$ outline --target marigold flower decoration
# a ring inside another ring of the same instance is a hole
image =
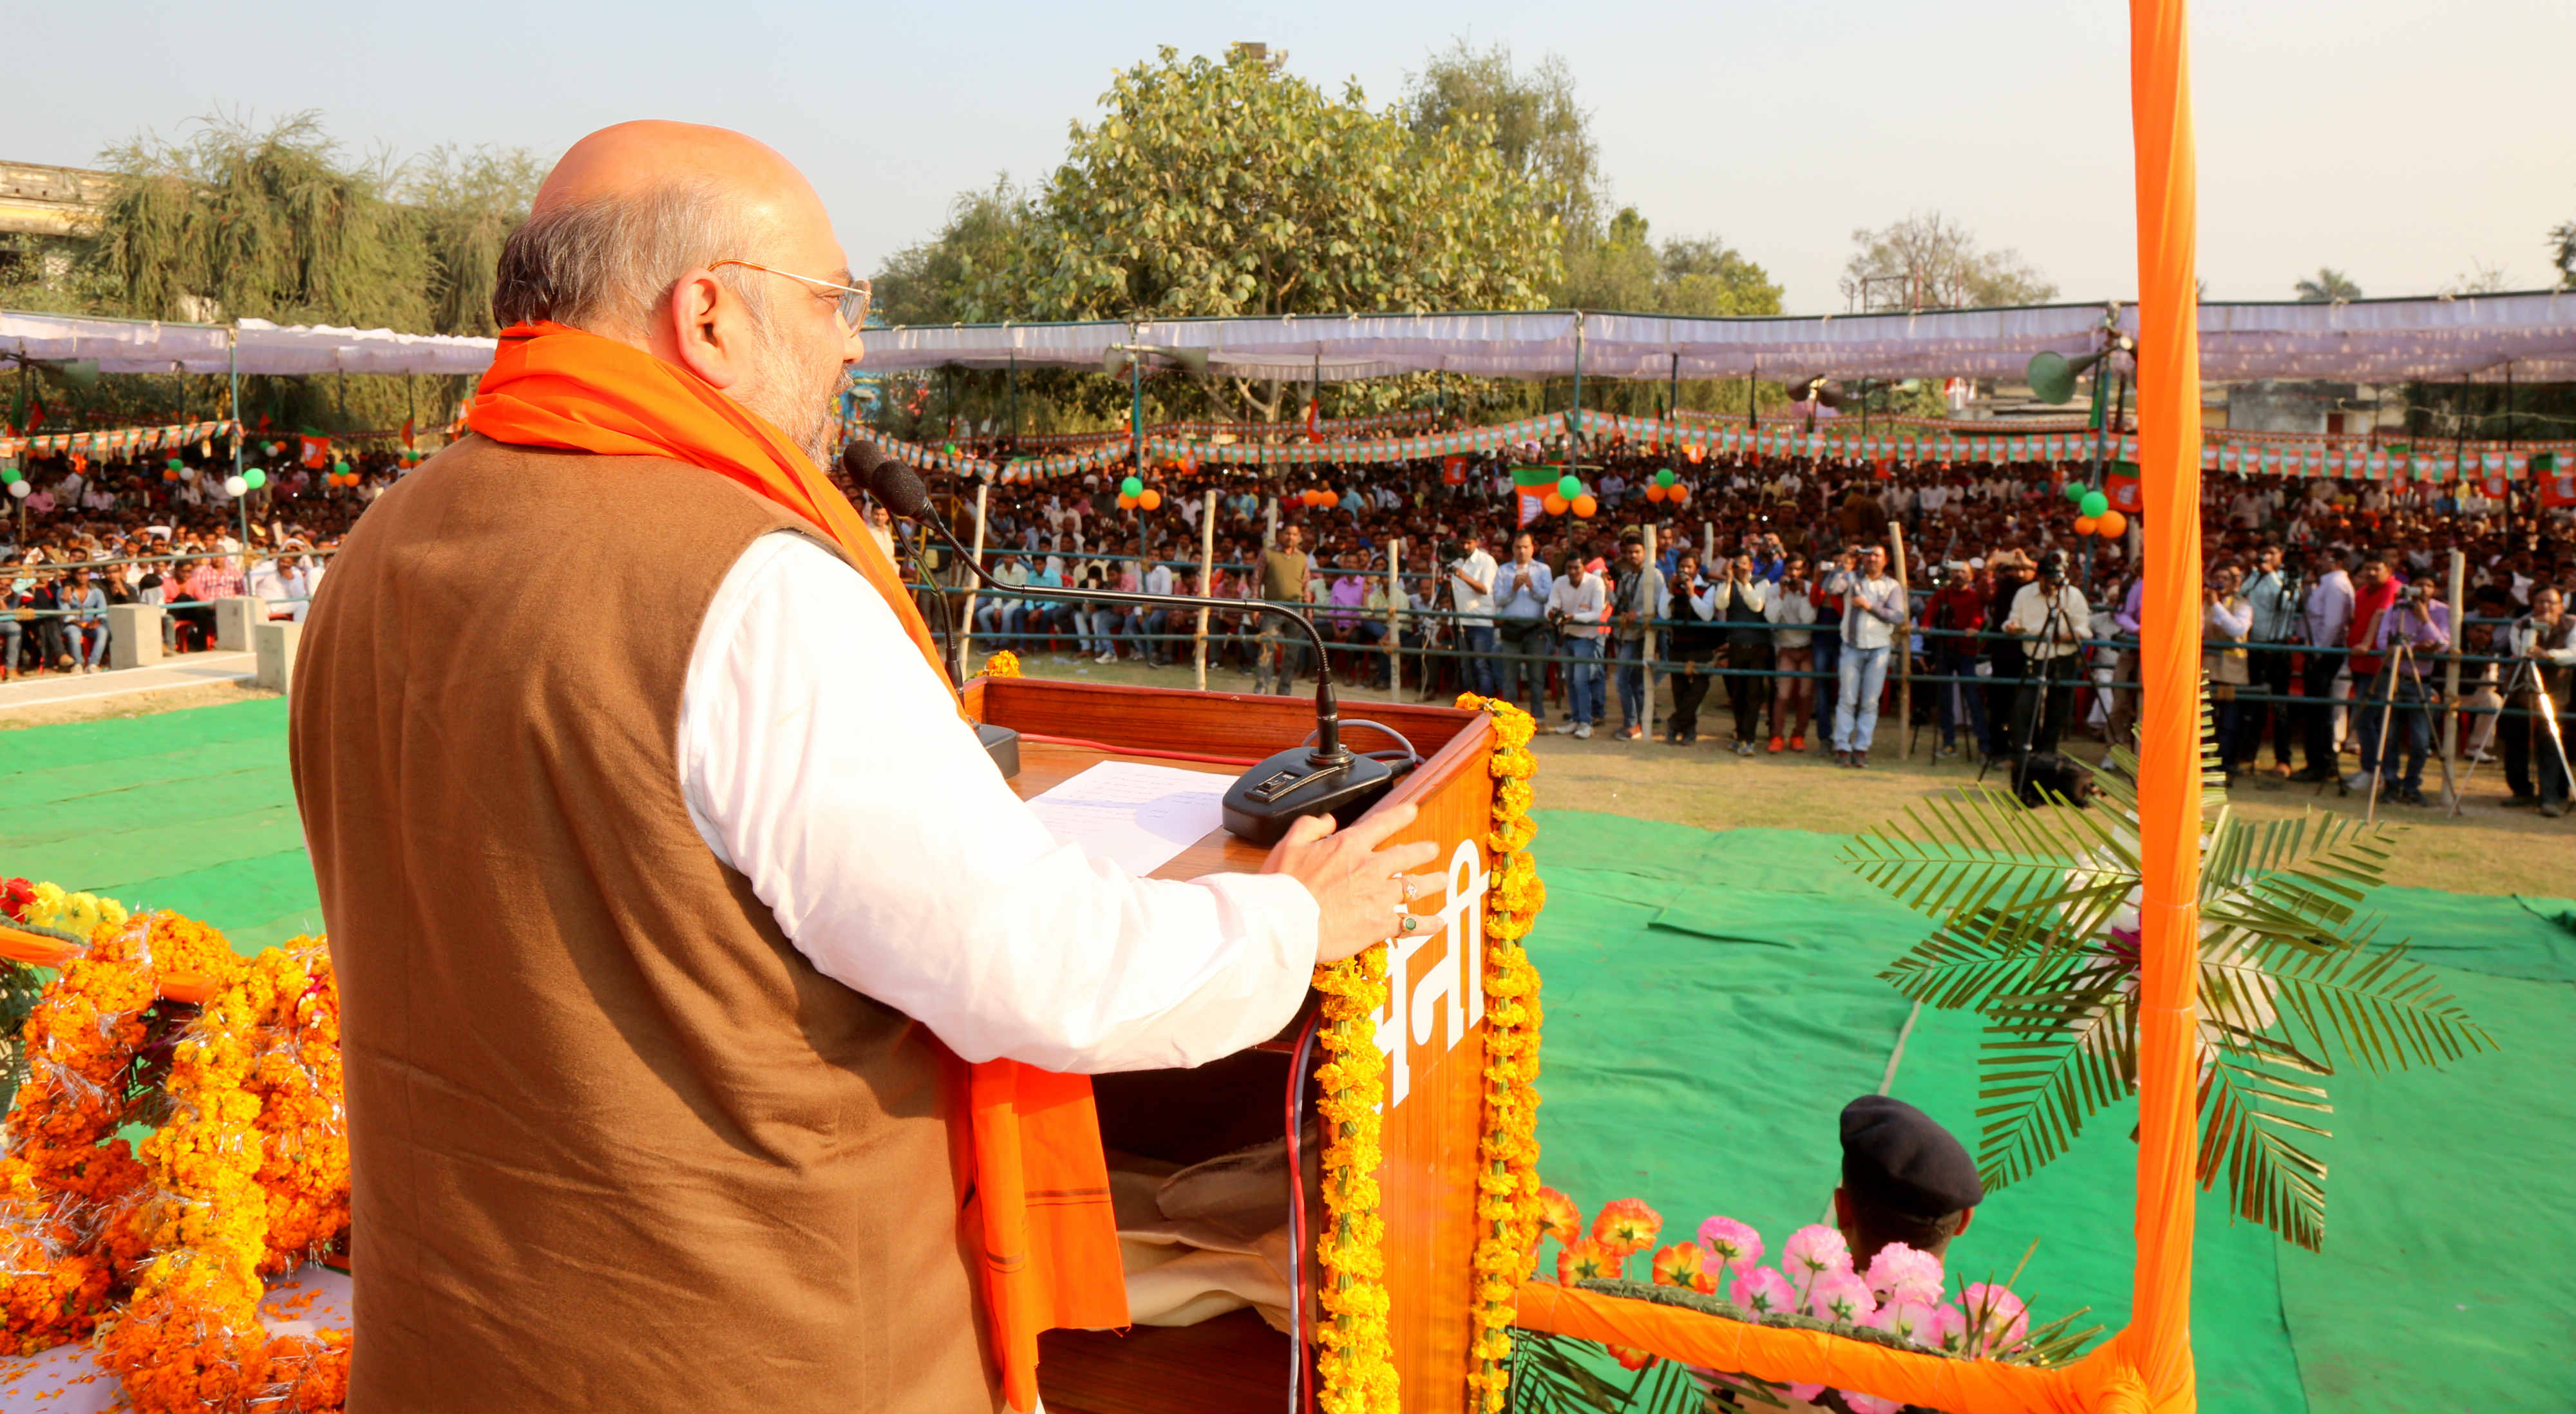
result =
[[[1537,1177],[1536,1094],[1542,1014],[1538,976],[1522,945],[1546,896],[1527,848],[1537,830],[1529,815],[1536,760],[1529,748],[1537,727],[1529,714],[1507,701],[1467,694],[1456,700],[1460,708],[1486,711],[1495,734],[1487,766],[1496,783],[1486,848],[1503,861],[1489,882],[1483,922],[1486,996],[1485,1116],[1479,1145],[1478,1214],[1486,1226],[1472,1255],[1475,1368],[1469,1374],[1470,1395],[1484,1414],[1499,1414],[1508,1397],[1510,1340],[1506,1332],[1516,1315],[1517,1288],[1534,1270],[1543,1222],[1553,1227],[1560,1218],[1578,1235],[1581,1219],[1561,1193],[1553,1210]]]
[[[167,1084],[176,1116],[144,1145],[157,1190],[135,1217],[153,1255],[139,1273],[134,1300],[100,1341],[99,1362],[120,1376],[132,1406],[146,1414],[206,1409],[316,1411],[338,1408],[345,1400],[348,1333],[271,1337],[258,1318],[264,1275],[299,1265],[345,1232],[348,1220],[346,1139],[341,1105],[337,1000],[327,954],[316,940],[300,938],[237,967],[177,1043]]]
[[[980,675],[989,678],[1018,678],[1024,675],[1020,661],[1014,652],[1007,650],[993,652],[985,661]]]
[[[1384,1230],[1377,1173],[1382,1161],[1380,1108],[1387,1062],[1374,1043],[1374,1014],[1387,1002],[1386,948],[1375,945],[1344,961],[1317,969],[1315,984],[1322,995],[1318,1040],[1327,1058],[1314,1073],[1326,1143],[1322,1159],[1326,1229],[1316,1245],[1323,1276],[1318,1299],[1323,1310],[1316,1329],[1319,1401],[1327,1414],[1396,1414],[1400,1406],[1387,1323],[1388,1299],[1384,1287]]]

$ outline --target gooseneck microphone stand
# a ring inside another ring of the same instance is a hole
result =
[[[988,590],[1004,597],[1033,598],[1048,594],[1132,606],[1207,608],[1225,612],[1258,611],[1285,619],[1299,627],[1314,649],[1319,670],[1315,699],[1316,724],[1313,743],[1275,753],[1247,771],[1225,795],[1222,818],[1229,831],[1258,844],[1272,844],[1299,816],[1329,813],[1346,823],[1361,814],[1418,761],[1408,744],[1403,752],[1354,753],[1341,740],[1339,715],[1322,636],[1305,613],[1264,601],[1149,594],[1118,590],[1031,589],[1004,584],[986,571],[930,509],[926,485],[913,469],[890,459],[867,443],[853,443],[840,456],[844,471],[896,515],[930,526]]]

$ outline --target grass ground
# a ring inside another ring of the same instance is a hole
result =
[[[1883,724],[1868,770],[1837,768],[1811,738],[1808,755],[1738,757],[1730,751],[1731,718],[1703,708],[1703,737],[1693,746],[1542,735],[1539,798],[1545,808],[1593,811],[1710,829],[1770,827],[1849,835],[1898,817],[1907,804],[1978,780],[1975,760],[1929,760],[1936,738],[1926,731],[1909,761],[1900,755],[1892,722]],[[2378,815],[2405,831],[2388,883],[2469,893],[2576,896],[2576,820],[2542,820],[2531,810],[2504,809],[2501,771],[2480,767],[2457,819],[2433,809],[2382,804]],[[2246,817],[2269,820],[2315,809],[2360,817],[2365,799],[2260,776],[2241,782],[2231,802]],[[1030,654],[1022,667],[1031,676],[1186,689],[1195,683],[1191,669]],[[1207,685],[1213,691],[1249,692],[1249,673],[1211,667]],[[1345,704],[1388,699],[1385,693],[1347,688],[1339,690]],[[2438,767],[2427,767],[2428,797],[2438,798]],[[2081,754],[2097,755],[2098,743],[2082,742]]]

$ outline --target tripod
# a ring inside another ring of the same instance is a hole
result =
[[[2559,763],[2563,778],[2576,785],[2576,772],[2571,772],[2562,729],[2557,710],[2536,660],[2528,656],[2518,658],[2500,693],[2508,703],[2516,693],[2528,687]],[[2452,799],[2449,813],[2455,817],[2460,813],[2462,795],[2468,780],[2474,777],[2477,762],[2472,760],[2462,775],[2459,792]]]
[[[2381,726],[2376,743],[2378,760],[2364,761],[2370,780],[2365,819],[2374,820],[2382,779],[2382,765],[2394,746],[2392,736],[2400,684],[2412,680],[2418,691],[2413,710],[2425,729],[2428,743],[2439,736],[2432,713],[2431,690],[2418,671],[2411,642],[2401,637],[2391,645],[2383,669],[2388,695],[2382,706]],[[2439,756],[2446,801],[2456,814],[2460,790],[2452,777],[2448,755]]]

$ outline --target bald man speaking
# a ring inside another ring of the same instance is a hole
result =
[[[502,254],[494,311],[506,329],[460,440],[378,500],[349,537],[309,616],[292,698],[292,762],[342,992],[354,1218],[353,1410],[984,1410],[1034,1407],[1037,1331],[1126,1321],[1088,1073],[1201,1064],[1276,1033],[1295,1015],[1314,968],[1389,934],[1432,844],[1384,846],[1409,806],[1340,833],[1302,821],[1257,874],[1146,881],[1055,841],[1013,794],[960,720],[919,618],[852,507],[818,470],[867,302],[811,186],[775,151],[726,130],[644,121],[593,133],[563,156]]]

